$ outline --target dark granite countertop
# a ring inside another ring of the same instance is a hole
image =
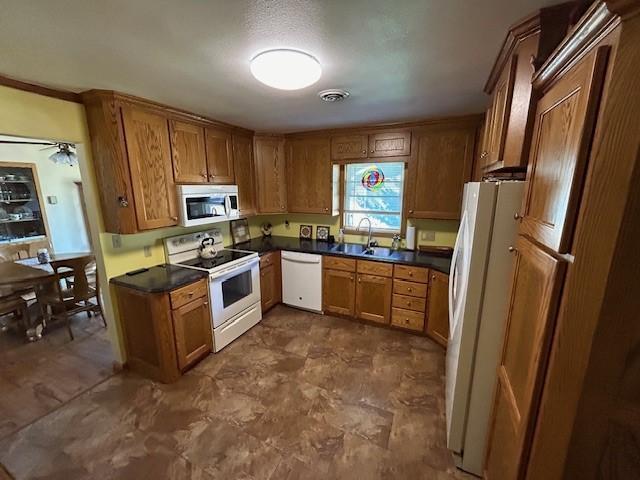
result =
[[[167,292],[185,285],[192,283],[208,276],[208,272],[174,265],[164,264],[151,267],[146,271],[133,275],[127,275],[127,274],[112,278],[109,282],[122,286],[149,293],[160,293]]]
[[[353,244],[347,244],[346,251],[333,251],[339,244],[312,240],[302,240],[298,238],[290,237],[273,236],[264,238],[257,238],[250,241],[238,244],[232,248],[254,251],[261,255],[271,251],[284,250],[308,253],[324,254],[392,263],[420,266],[433,269],[449,275],[451,256],[441,256],[418,251],[402,250],[394,252],[390,255],[367,255],[355,252],[361,249],[363,245]]]

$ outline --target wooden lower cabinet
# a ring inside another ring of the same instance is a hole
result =
[[[185,371],[213,350],[211,330],[212,328],[208,297],[200,297],[172,311],[173,322],[178,366],[181,371]]]
[[[386,324],[390,323],[390,313],[393,280],[389,277],[365,274],[357,274],[355,313],[356,318]]]
[[[260,260],[260,277],[261,299],[261,304],[262,312],[264,313],[282,301],[282,286],[281,275],[280,252],[270,252],[262,256]]]
[[[393,307],[392,310],[391,323],[392,325],[416,331],[423,331],[425,317],[423,312],[419,312]]]
[[[544,359],[547,355],[558,300],[566,264],[542,250],[521,235],[516,242],[516,260],[509,308],[507,314],[504,345],[498,368],[498,383],[496,391],[488,452],[485,478],[511,480],[521,479],[526,463],[526,455],[532,432],[544,371]]]
[[[177,381],[183,372],[209,353],[213,348],[213,344],[207,284],[207,278],[189,285],[169,292],[159,293],[149,293],[118,285],[115,286],[120,320],[122,325],[127,357],[127,365],[130,369],[150,378],[166,383]]]
[[[355,316],[355,302],[356,290],[355,273],[347,271],[324,269],[323,274],[323,309],[325,313],[333,313],[352,317]]]
[[[449,276],[443,273],[432,270],[429,281],[429,293],[426,332],[431,338],[443,346],[447,346],[449,330],[448,291],[448,286]]]

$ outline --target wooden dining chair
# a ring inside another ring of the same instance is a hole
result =
[[[29,257],[29,253],[28,246],[21,244],[8,244],[0,247],[0,262],[6,262],[13,261]]]
[[[30,320],[27,301],[26,301],[17,293],[13,291],[4,291],[0,290],[0,317],[11,314],[17,320],[21,330],[25,335],[30,326]]]
[[[102,314],[100,302],[98,298],[99,290],[90,285],[86,271],[88,265],[95,261],[93,254],[66,260],[51,261],[50,264],[54,272],[50,282],[37,286],[37,298],[42,310],[45,326],[51,321],[61,320],[65,321],[71,339],[74,339],[70,321],[73,315],[82,312]],[[62,288],[61,279],[69,274],[61,275],[60,269],[72,269],[73,280],[70,284],[70,288]],[[96,305],[90,301],[96,297]]]

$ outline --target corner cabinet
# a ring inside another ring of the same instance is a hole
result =
[[[255,164],[257,204],[259,213],[285,213],[287,209],[286,175],[285,142],[284,137],[276,136],[256,136],[254,140]]]
[[[178,220],[175,183],[235,183],[235,177],[232,138],[235,133],[251,136],[253,132],[221,123],[134,97],[111,91],[93,90],[82,94],[91,140],[91,145],[105,228],[107,232],[124,234],[177,225]]]
[[[407,178],[408,218],[441,219],[459,219],[464,183],[471,179],[476,133],[481,117],[474,117],[468,122],[446,125],[433,125],[414,130],[412,138],[412,160],[409,166]]]
[[[328,136],[320,137],[298,138],[286,139],[287,157],[286,173],[287,177],[287,196],[288,212],[297,213],[338,214],[338,205],[335,201],[334,190],[338,188],[334,183],[333,169],[338,167],[332,166],[330,154],[330,141]]]

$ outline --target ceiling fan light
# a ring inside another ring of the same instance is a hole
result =
[[[316,83],[320,78],[322,71],[320,64],[316,58],[304,52],[290,49],[275,49],[265,51],[259,54],[252,59],[250,63],[250,68],[252,73],[255,78],[266,85],[277,89],[286,90],[295,90],[303,88]]]
[[[60,144],[58,150],[48,157],[50,160],[59,165],[66,165],[73,166],[77,165],[78,159],[76,153],[70,150],[70,145],[66,144]]]

